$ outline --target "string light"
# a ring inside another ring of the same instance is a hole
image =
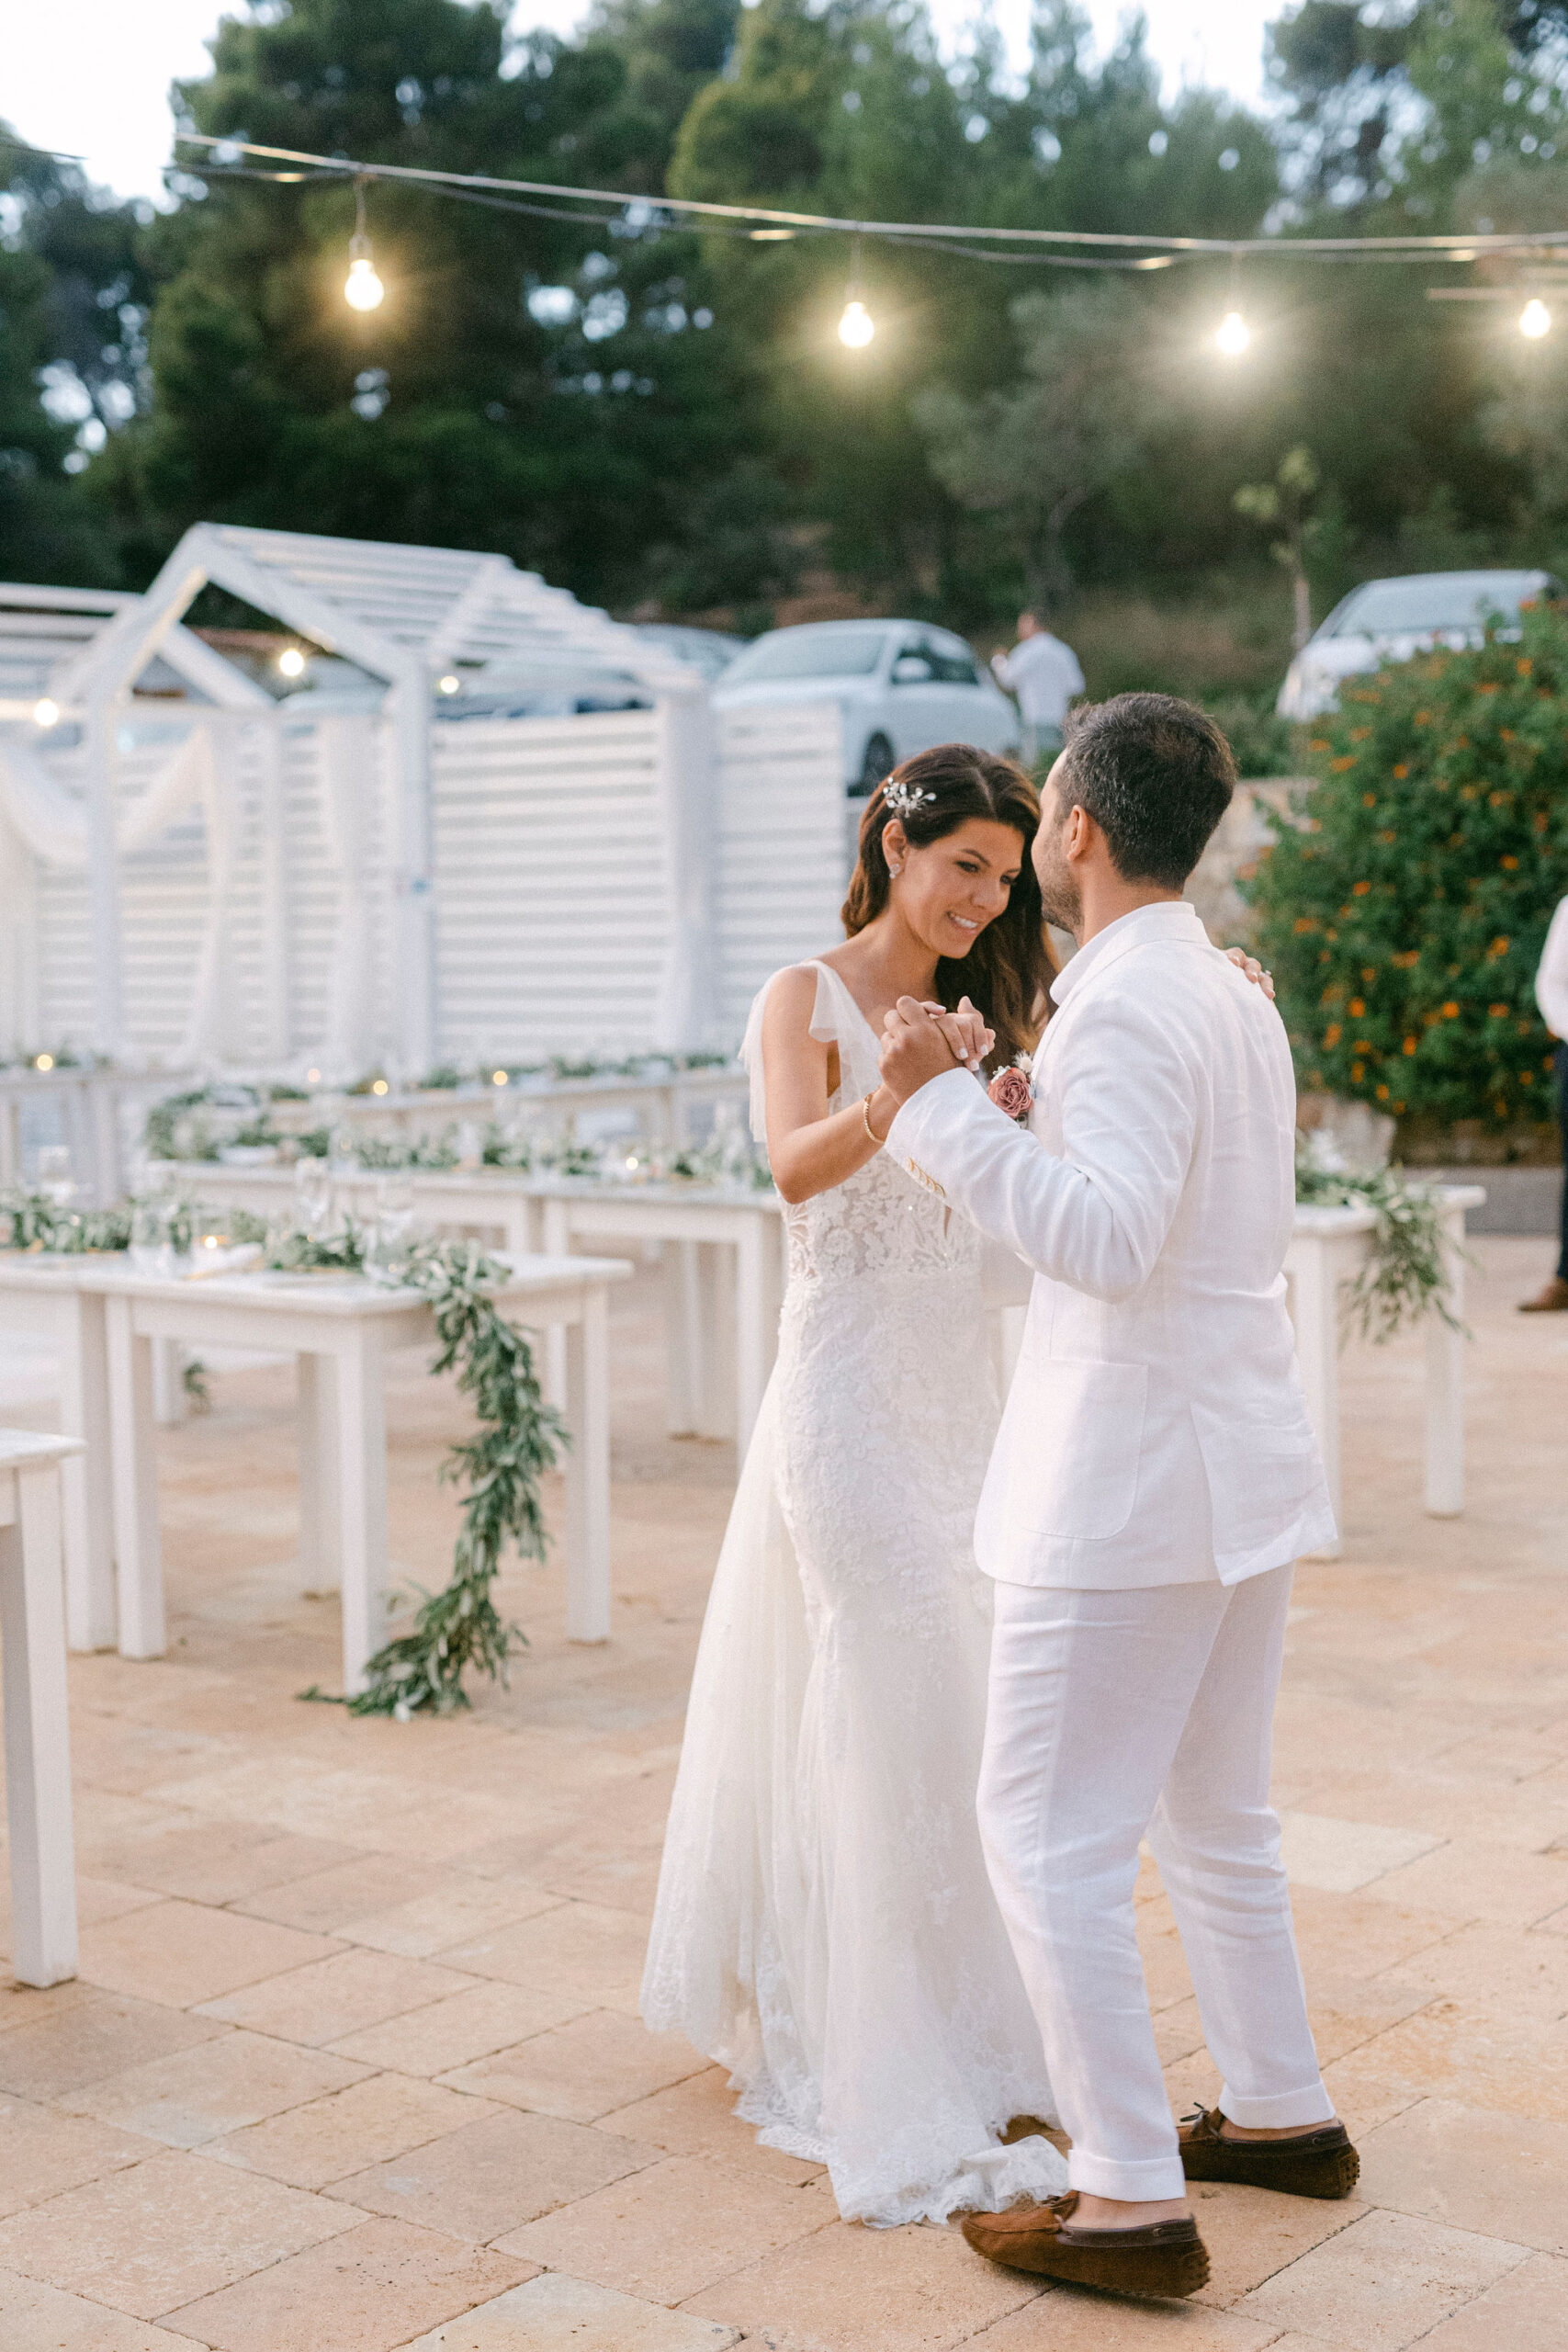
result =
[[[1517,321],[1519,332],[1529,340],[1539,340],[1549,333],[1552,325],[1551,314],[1545,303],[1538,298],[1531,298],[1527,303]]]
[[[862,350],[872,343],[875,331],[874,322],[859,294],[860,238],[856,236],[852,244],[850,276],[844,310],[838,325],[838,336],[845,347],[852,350]]]
[[[285,649],[277,657],[277,668],[284,677],[292,680],[302,676],[307,667],[305,654],[297,647],[291,646]]]
[[[1249,347],[1251,340],[1250,332],[1240,311],[1232,308],[1224,316],[1214,336],[1216,347],[1225,356],[1235,358],[1242,356]]]
[[[437,691],[444,695],[452,695],[461,692],[461,681],[456,674],[448,673],[440,677],[437,682]]]
[[[58,705],[46,695],[35,703],[32,715],[35,722],[40,729],[52,729],[59,721],[61,714]]]
[[[350,267],[344,289],[345,300],[359,312],[367,312],[379,307],[385,297],[385,286],[375,269],[370,241],[366,226],[364,183],[359,179],[355,183],[356,226],[350,242]]]

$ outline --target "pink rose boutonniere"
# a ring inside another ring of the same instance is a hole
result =
[[[1020,1054],[1012,1065],[998,1072],[989,1082],[987,1089],[988,1099],[1009,1117],[1021,1125],[1028,1122],[1033,1100],[1031,1056]]]

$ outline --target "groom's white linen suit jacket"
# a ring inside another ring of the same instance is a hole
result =
[[[1294,1078],[1284,1027],[1271,1002],[1209,943],[1196,912],[1185,903],[1158,903],[1123,916],[1089,942],[1054,983],[1056,1011],[1036,1057],[1030,1132],[1006,1118],[964,1070],[928,1082],[897,1113],[887,1149],[1035,1270],[1025,1339],[978,1510],[977,1562],[990,1576],[1017,1584],[1104,1589],[1213,1579],[1234,1583],[1331,1542],[1334,1517],[1300,1385],[1281,1267],[1293,1220]]]

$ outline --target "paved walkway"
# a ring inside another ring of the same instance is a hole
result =
[[[637,2022],[636,1987],[688,1670],[734,1467],[728,1449],[665,1441],[657,1414],[657,1317],[641,1283],[617,1323],[616,1638],[602,1652],[565,1645],[558,1572],[515,1574],[506,1598],[535,1636],[511,1688],[453,1724],[363,1724],[291,1695],[335,1671],[335,1604],[298,1595],[289,1374],[267,1369],[220,1376],[216,1413],[162,1440],[174,1631],[166,1662],[79,1659],[73,1668],[84,1973],[54,1993],[0,1989],[0,2345],[15,2352],[692,2352],[741,2343],[779,2352],[1077,2352],[1394,2351],[1561,2352],[1568,2329],[1568,1660],[1562,1597],[1568,1496],[1568,1321],[1511,1315],[1545,1271],[1545,1244],[1491,1241],[1474,1291],[1472,1507],[1455,1524],[1420,1515],[1420,1347],[1348,1357],[1347,1557],[1302,1570],[1277,1758],[1303,1950],[1328,2080],[1364,2151],[1360,2199],[1325,2206],[1239,2188],[1198,2190],[1214,2279],[1197,2305],[1138,2307],[1038,2285],[985,2267],[953,2231],[844,2227],[817,2168],[754,2147],[713,2068]],[[396,1553],[429,1583],[444,1576],[454,1509],[433,1472],[462,1413],[409,1362],[391,1396]],[[1140,1909],[1173,2101],[1214,2087],[1167,1905],[1151,1873]],[[17,1403],[13,1368],[6,1417],[49,1426],[47,1397]]]

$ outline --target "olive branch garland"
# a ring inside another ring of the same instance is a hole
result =
[[[1391,1340],[1401,1329],[1435,1312],[1451,1331],[1465,1331],[1447,1304],[1448,1289],[1440,1209],[1429,1187],[1409,1182],[1391,1169],[1362,1172],[1322,1169],[1301,1159],[1296,1169],[1296,1200],[1302,1204],[1369,1208],[1376,1219],[1371,1257],[1346,1295],[1341,1311],[1343,1323],[1380,1345]]]

